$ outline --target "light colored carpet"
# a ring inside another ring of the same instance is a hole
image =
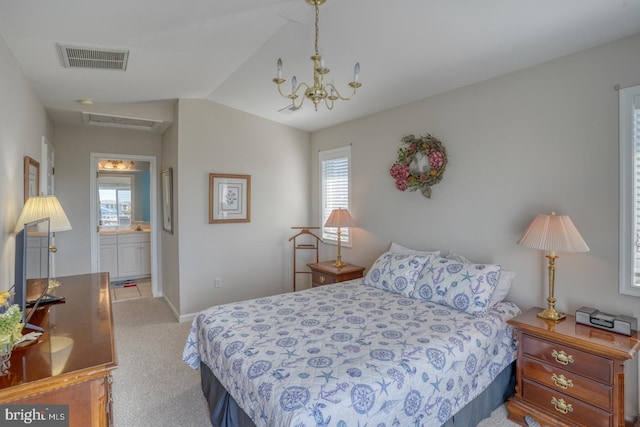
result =
[[[507,413],[506,406],[502,405],[492,412],[491,417],[483,420],[479,423],[477,427],[518,427],[518,424],[512,422],[507,419]]]
[[[182,362],[182,353],[190,325],[186,323],[178,324],[164,300],[157,298],[138,298],[118,302],[113,304],[116,346],[119,366],[114,372],[113,394],[114,404],[115,427],[210,427],[207,406],[200,385],[200,372],[192,369]],[[479,423],[478,427],[513,427],[518,426],[507,420],[505,407],[501,406],[488,418]]]
[[[200,385],[200,372],[192,369],[182,362],[182,353],[190,325],[177,323],[165,302],[158,298],[140,298],[113,303],[116,347],[119,365],[113,375],[113,391],[115,427],[145,427],[210,426],[206,404]]]

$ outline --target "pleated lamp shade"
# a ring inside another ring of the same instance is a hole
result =
[[[524,233],[517,242],[520,245],[530,248],[547,251],[553,254],[556,252],[588,252],[589,248],[576,228],[570,218],[566,215],[557,215],[553,212],[551,215],[543,214],[539,214],[532,222]]]
[[[23,229],[25,223],[45,218],[50,218],[50,232],[68,231],[72,229],[70,222],[59,201],[55,196],[42,196],[40,197],[30,197],[25,204],[16,225],[15,232],[18,232]]]
[[[343,268],[346,264],[342,262],[341,255],[341,227],[351,227],[355,225],[354,221],[350,214],[348,210],[343,208],[337,208],[332,211],[324,225],[326,227],[337,227],[337,251],[336,262],[332,265],[338,268]]]
[[[333,209],[324,226],[327,227],[350,227],[354,225],[354,221],[350,214],[348,210],[343,208]]]

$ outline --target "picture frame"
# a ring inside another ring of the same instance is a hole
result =
[[[221,174],[211,173],[209,176],[209,224],[224,223],[250,222],[251,212],[251,175],[225,174]]]
[[[173,172],[171,167],[161,170],[162,203],[162,212],[163,230],[173,235]]]
[[[39,196],[40,194],[40,163],[28,156],[24,156],[24,200],[25,204],[30,197]]]

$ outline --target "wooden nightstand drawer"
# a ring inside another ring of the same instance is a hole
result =
[[[509,419],[526,427],[525,416],[531,416],[542,425],[569,427],[626,427],[624,406],[625,363],[636,357],[640,349],[640,341],[636,332],[627,336],[592,328],[576,323],[574,316],[567,315],[566,319],[555,322],[536,316],[542,309],[534,307],[507,322],[513,326],[518,344],[517,374],[515,395],[509,398],[507,404]]]
[[[317,271],[312,271],[312,286],[318,286],[335,283],[337,282],[337,280],[336,276],[330,275],[328,275],[325,273]]]
[[[522,354],[543,361],[553,366],[608,384],[613,383],[613,360],[602,357],[589,353],[558,343],[551,342],[533,337],[523,333]]]
[[[307,264],[311,271],[312,277],[312,287],[314,287],[341,282],[355,279],[363,277],[364,267],[360,267],[352,264],[346,264],[340,268],[336,268],[331,261],[326,262]]]
[[[598,382],[593,381],[570,372],[541,362],[537,360],[524,357],[522,366],[525,377],[531,379],[549,388],[596,406],[607,411],[611,411],[613,402],[613,391],[612,387]]]
[[[613,426],[613,417],[611,413],[599,409],[567,395],[547,388],[527,379],[523,379],[522,388],[522,397],[524,400],[532,403],[539,408],[547,411],[557,416],[580,425],[587,426],[609,427]]]

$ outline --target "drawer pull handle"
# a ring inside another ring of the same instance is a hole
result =
[[[568,379],[563,375],[562,374],[558,376],[554,373],[551,377],[556,386],[560,388],[565,389],[573,387],[573,385],[572,380]]]
[[[557,411],[566,414],[570,412],[573,412],[573,408],[571,404],[566,403],[563,398],[557,399],[553,396],[551,402],[552,403]]]
[[[552,356],[555,360],[556,362],[561,364],[563,365],[567,365],[574,362],[574,359],[572,355],[568,355],[563,351],[557,352],[559,351],[553,350],[552,352]]]
[[[325,282],[325,278],[324,276],[320,276],[319,281],[321,282],[319,283],[323,283]]]

